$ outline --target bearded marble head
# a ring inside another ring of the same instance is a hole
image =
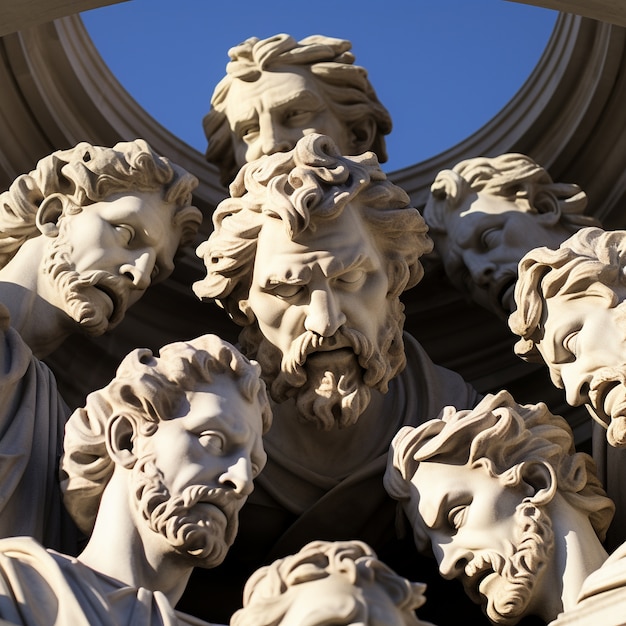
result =
[[[298,41],[285,33],[263,39],[252,37],[230,49],[226,75],[215,88],[211,101],[211,108],[202,122],[208,143],[205,158],[219,168],[223,185],[228,185],[235,177],[241,166],[264,155],[291,150],[302,136],[315,133],[331,136],[343,154],[359,154],[368,150],[375,151],[381,163],[387,160],[384,136],[391,131],[392,123],[389,113],[379,101],[364,68],[354,64],[350,41],[319,35],[310,36]]]
[[[115,472],[122,471],[127,478],[130,507],[138,534],[145,538],[153,533],[165,539],[171,549],[191,559],[196,566],[211,567],[222,562],[237,533],[239,511],[252,491],[254,478],[262,470],[266,460],[261,438],[271,425],[271,412],[258,364],[249,361],[232,346],[214,335],[205,335],[191,341],[169,344],[156,356],[146,349],[135,350],[123,360],[115,377],[108,386],[89,395],[85,407],[74,411],[67,424],[61,468],[61,483],[66,507],[82,531],[88,534],[95,524],[101,500]]]
[[[541,577],[554,558],[554,533],[548,507],[558,493],[566,504],[586,516],[599,538],[603,540],[615,507],[601,488],[591,456],[574,451],[571,429],[563,418],[551,414],[543,403],[535,405],[517,405],[507,391],[488,395],[471,411],[447,407],[438,418],[416,427],[402,427],[392,442],[384,484],[389,494],[401,503],[412,527],[417,547],[434,555],[444,578],[460,580],[470,598],[482,606],[489,619],[496,624],[511,625],[527,615],[541,589]]]
[[[580,230],[555,250],[539,248],[528,253],[520,263],[520,275],[515,294],[517,309],[509,319],[509,326],[520,338],[515,347],[516,353],[524,359],[533,362],[546,362],[554,385],[565,390],[568,403],[573,406],[587,404],[594,418],[607,430],[607,440],[611,446],[626,447],[626,310],[623,303],[626,298],[626,240],[624,231],[605,231],[596,227]]]
[[[446,273],[452,284],[471,300],[501,317],[507,317],[514,308],[513,292],[516,279],[518,262],[525,253],[538,246],[556,247],[580,228],[600,225],[596,219],[582,214],[588,202],[586,194],[575,184],[554,183],[548,172],[529,157],[521,154],[510,153],[491,158],[479,157],[461,161],[451,169],[440,171],[432,185],[424,214]]]
[[[387,180],[372,152],[354,157],[342,157],[330,137],[313,134],[301,139],[293,151],[266,156],[243,167],[231,188],[231,197],[219,204],[214,215],[214,233],[197,249],[207,268],[207,277],[193,286],[197,296],[215,299],[243,329],[239,340],[245,353],[261,363],[263,374],[276,403],[294,397],[299,415],[326,429],[353,425],[368,404],[372,388],[386,394],[389,381],[406,365],[402,333],[404,315],[399,296],[404,290],[416,284],[424,274],[419,257],[432,248],[425,223],[417,210],[410,207],[407,194]]]
[[[123,320],[127,308],[139,299],[150,284],[166,279],[172,273],[176,252],[194,238],[203,215],[191,203],[193,189],[198,185],[195,177],[152,150],[145,141],[139,139],[132,142],[121,142],[110,148],[96,146],[83,142],[71,149],[57,151],[41,160],[33,171],[18,177],[7,191],[0,196],[0,227],[4,236],[0,240],[0,267],[25,262],[18,251],[36,237],[45,243],[38,271],[37,294],[62,312],[83,331],[98,336]]]

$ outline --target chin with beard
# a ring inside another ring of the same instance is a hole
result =
[[[222,563],[237,534],[238,526],[238,512],[246,499],[232,492],[200,485],[194,485],[186,488],[180,496],[172,496],[162,480],[153,455],[147,455],[137,461],[133,469],[133,491],[137,509],[152,531],[162,536],[176,552],[188,558],[197,567],[212,568]],[[192,511],[198,503],[202,503],[197,512]]]
[[[75,266],[71,261],[72,246],[61,233],[51,241],[46,258],[43,265],[43,270],[63,299],[63,311],[88,334],[94,336],[101,335],[121,322],[125,314],[128,299],[126,285],[129,279],[119,276],[114,276],[105,271],[97,270],[80,273],[75,270]],[[110,319],[96,305],[89,297],[89,289],[97,285],[105,294],[113,294],[114,300],[114,309]]]
[[[476,552],[474,557],[466,566],[462,581],[468,595],[476,604],[483,604],[483,609],[490,620],[497,624],[508,626],[515,624],[525,616],[532,598],[539,575],[545,568],[554,553],[554,536],[550,518],[541,508],[529,503],[522,503],[515,511],[516,526],[519,534],[511,544],[511,555],[506,557],[495,551]],[[480,581],[493,572],[498,575],[488,582],[484,589],[480,589]]]
[[[264,337],[256,323],[244,328],[239,337],[243,354],[260,362],[263,377],[275,402],[280,403],[294,397],[300,421],[313,423],[320,429],[344,428],[355,424],[369,404],[372,388],[387,394],[389,381],[402,370],[406,363],[402,333],[404,317],[400,300],[389,301],[389,314],[385,325],[380,328],[375,344],[358,330],[342,327],[331,337],[323,337],[307,330],[292,342],[289,352],[284,354]]]

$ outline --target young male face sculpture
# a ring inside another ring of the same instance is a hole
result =
[[[92,335],[98,335],[112,328],[122,320],[128,307],[139,299],[150,284],[167,278],[173,269],[173,258],[179,247],[189,242],[201,222],[201,213],[191,205],[191,193],[197,184],[195,177],[153,152],[142,139],[106,148],[82,143],[71,149],[56,152],[40,161],[35,170],[19,177],[0,198],[0,222],[4,235],[0,243],[0,281],[36,291],[38,301],[48,303],[46,317],[59,316],[59,327],[70,333],[76,327]],[[12,319],[13,323],[20,331],[29,320]],[[16,292],[5,289],[7,305]],[[25,328],[23,337],[28,344],[29,332]]]
[[[386,180],[371,152],[357,157],[342,157],[330,138],[314,134],[303,137],[292,152],[272,155],[244,167],[231,187],[231,198],[220,203],[214,216],[215,231],[198,250],[207,268],[207,278],[193,286],[197,296],[216,298],[236,322],[244,326],[240,339],[244,352],[259,361],[273,397],[278,403],[295,396],[299,416],[325,429],[353,425],[369,403],[371,388],[386,393],[388,383],[406,364],[402,337],[403,315],[399,294],[418,282],[424,272],[418,258],[432,247],[422,218],[416,210],[408,207],[408,198],[403,191]]]
[[[607,440],[611,446],[626,447],[626,318],[623,302],[626,297],[626,282],[624,278],[624,266],[626,262],[626,240],[624,231],[606,231],[596,228],[587,228],[576,233],[556,250],[542,248],[531,251],[520,263],[520,276],[515,293],[518,308],[508,321],[511,329],[521,337],[515,347],[516,353],[527,361],[545,361],[555,385],[565,389],[568,403],[574,406],[587,404],[593,417],[607,429]]]
[[[473,301],[502,317],[508,316],[514,307],[513,294],[519,260],[527,251],[539,246],[556,247],[574,232],[585,226],[600,226],[595,219],[581,214],[587,203],[586,196],[577,185],[553,183],[548,173],[530,158],[520,154],[504,154],[494,158],[475,158],[460,162],[453,169],[440,171],[431,188],[431,194],[423,213],[450,282]]]
[[[298,42],[285,33],[265,39],[251,38],[230,49],[226,76],[215,88],[211,102],[211,109],[204,119],[203,124],[208,143],[207,160],[220,168],[222,183],[226,185],[232,181],[241,166],[264,155],[292,149],[300,137],[313,133],[324,134],[333,138],[342,154],[359,154],[367,150],[376,152],[381,163],[386,160],[384,136],[391,131],[391,119],[385,108],[380,104],[363,67],[355,66],[350,41],[315,35]]]
[[[305,545],[297,554],[280,559],[256,571],[249,579],[244,590],[244,607],[233,615],[230,626],[324,626],[330,624],[337,626],[431,626],[416,617],[415,610],[424,604],[424,585],[410,582],[399,576],[378,559],[370,547],[359,541],[328,542],[316,541]]]
[[[137,350],[126,357],[110,385],[88,396],[86,407],[75,412],[67,423],[64,453],[61,464],[62,487],[67,508],[83,531],[92,535],[79,560],[105,573],[112,567],[130,570],[141,581],[141,564],[145,559],[153,569],[172,561],[194,566],[213,567],[222,562],[237,533],[238,513],[253,488],[253,478],[262,470],[266,459],[261,435],[269,429],[271,415],[264,385],[259,378],[260,368],[216,336],[206,335],[188,342],[171,344],[163,348],[157,358],[148,349]],[[107,554],[107,540],[111,551],[124,544],[135,557],[126,566],[110,565],[128,558],[128,554]],[[144,586],[155,585],[149,579]]]
[[[598,568],[606,557],[601,545],[613,511],[613,506],[600,487],[591,457],[574,452],[571,431],[563,419],[549,413],[544,404],[521,406],[516,404],[506,391],[494,396],[488,396],[472,410],[456,411],[449,406],[440,417],[415,428],[403,427],[393,440],[384,482],[389,495],[401,501],[411,523],[418,548],[425,550],[431,548],[444,578],[459,578],[471,599],[482,605],[487,616],[496,624],[514,624],[526,615],[537,615],[550,622],[565,607],[562,598],[575,598],[579,589],[562,589],[550,579],[557,575],[561,579],[568,566],[575,569],[595,558]],[[582,520],[578,527],[583,546],[564,548],[563,538],[555,536],[555,528],[573,531],[575,519]],[[579,558],[587,550],[592,557]]]

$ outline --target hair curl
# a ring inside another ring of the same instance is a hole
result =
[[[431,193],[424,210],[424,216],[433,234],[445,235],[447,230],[446,221],[448,215],[459,208],[470,193],[481,192],[514,200],[520,211],[537,214],[554,224],[559,221],[564,228],[572,233],[586,226],[600,226],[595,218],[582,214],[587,205],[587,197],[577,184],[554,183],[547,171],[528,156],[515,153],[507,153],[493,158],[479,157],[461,161],[451,169],[442,170],[437,175],[430,189]]]
[[[424,584],[411,582],[397,574],[377,558],[375,552],[365,543],[355,540],[333,542],[313,541],[302,548],[297,554],[285,557],[257,570],[248,580],[244,589],[243,607],[233,615],[230,626],[278,626],[289,608],[290,599],[287,593],[290,589],[311,581],[323,579],[334,574],[343,576],[353,585],[357,587],[367,583],[375,583],[383,589],[399,610],[412,618],[410,624],[418,624],[413,611],[424,604]]]
[[[315,221],[336,219],[350,202],[357,200],[361,214],[374,238],[385,261],[390,282],[389,297],[395,297],[421,280],[424,270],[418,258],[432,250],[432,242],[427,234],[427,226],[417,209],[408,206],[410,198],[403,190],[387,180],[372,152],[352,157],[341,156],[332,139],[323,135],[311,134],[301,138],[292,151],[265,156],[244,166],[230,187],[231,197],[219,203],[213,216],[214,230],[207,241],[198,246],[197,254],[204,258],[208,276],[193,285],[194,292],[201,298],[214,298],[239,325],[246,326],[254,321],[253,312],[243,309],[250,287],[254,266],[258,236],[267,219],[281,219],[292,240],[308,228],[314,229]]]
[[[489,394],[472,410],[457,411],[454,407],[446,407],[438,417],[417,427],[402,427],[392,441],[384,481],[385,488],[391,497],[401,502],[413,526],[416,542],[422,551],[429,544],[419,521],[416,502],[411,500],[412,489],[411,480],[422,461],[459,465],[473,464],[485,460],[482,464],[492,476],[506,475],[511,479],[506,483],[513,486],[521,482],[525,472],[534,464],[542,464],[550,470],[554,480],[553,489],[558,491],[571,506],[587,515],[598,537],[603,541],[613,515],[615,505],[606,495],[595,472],[595,463],[588,454],[576,452],[570,427],[563,418],[552,414],[544,403],[532,405],[518,405],[506,390],[494,395]]]
[[[134,421],[141,435],[148,436],[155,432],[160,421],[171,419],[184,399],[186,391],[193,391],[201,384],[211,384],[218,375],[229,374],[236,383],[241,394],[249,402],[257,402],[260,408],[264,434],[270,428],[272,416],[265,385],[260,378],[260,367],[255,361],[250,361],[229,343],[214,335],[204,335],[190,341],[168,344],[161,349],[158,358],[149,349],[136,349],[123,359],[114,378],[107,386],[88,395],[85,407],[77,409],[70,417],[66,425],[60,476],[65,505],[81,530],[89,532],[93,527],[102,494],[113,473],[114,463],[107,451],[107,426],[117,415],[123,415]]]
[[[112,148],[96,146],[83,142],[70,149],[57,151],[39,161],[35,169],[27,174],[20,175],[0,197],[0,267],[6,265],[25,241],[41,234],[36,221],[39,208],[46,198],[54,194],[61,194],[69,199],[67,211],[77,213],[89,205],[103,200],[115,193],[151,191],[162,190],[164,201],[175,204],[174,223],[182,228],[181,247],[191,242],[202,220],[202,213],[192,205],[192,192],[198,184],[197,178],[166,158],[156,154],[144,140],[138,139],[131,142],[119,142]]]
[[[384,135],[391,133],[392,123],[389,113],[379,100],[367,77],[367,70],[354,64],[350,41],[318,35],[308,37],[299,41],[286,34],[280,34],[264,39],[253,37],[228,50],[230,60],[226,67],[227,74],[216,86],[211,101],[211,108],[202,121],[208,143],[206,159],[219,168],[222,183],[226,186],[234,179],[239,168],[236,162],[232,142],[232,133],[225,111],[228,94],[234,80],[249,82],[257,81],[263,73],[278,67],[307,66],[326,98],[329,109],[349,126],[357,125],[363,119],[373,119],[377,129],[371,148],[377,155],[380,162],[385,162],[387,158]]]

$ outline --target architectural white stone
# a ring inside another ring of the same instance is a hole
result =
[[[586,194],[575,184],[554,183],[546,170],[525,155],[510,153],[493,158],[479,157],[462,161],[452,168],[439,172],[431,188],[431,194],[424,210],[424,216],[447,275],[453,285],[470,299],[505,319],[514,309],[513,294],[519,261],[529,250],[541,246],[555,248],[577,230],[586,226],[601,226],[597,219],[583,214],[587,204]]]
[[[258,365],[249,362],[235,348],[212,334],[163,347],[158,357],[146,349],[138,349],[125,358],[110,385],[89,395],[86,406],[74,412],[67,423],[61,474],[66,504],[80,528],[90,533],[87,545],[75,559],[43,548],[30,537],[0,539],[0,616],[12,623],[29,626],[74,624],[88,626],[130,623],[140,626],[205,623],[173,611],[194,566],[213,567],[222,562],[237,532],[238,513],[253,488],[253,477],[263,469],[266,457],[261,440],[271,423],[271,411]]]
[[[586,577],[601,567],[608,556],[601,544],[612,517],[614,507],[600,485],[591,456],[574,451],[572,434],[565,420],[550,413],[544,404],[518,406],[505,391],[487,396],[471,411],[447,407],[438,418],[415,428],[405,427],[394,437],[384,484],[392,497],[400,501],[410,521],[416,542],[421,549],[432,549],[443,577],[460,579],[468,595],[482,606],[494,624],[514,624],[524,616],[537,615],[547,622],[574,607]]]
[[[276,624],[283,626],[314,626],[320,624],[362,624],[370,626],[433,626],[416,618],[415,610],[425,604],[424,585],[411,582],[395,573],[378,559],[374,551],[363,542],[355,541],[328,542],[314,541],[303,547],[298,553],[285,557],[259,569],[248,579],[244,592],[244,606],[233,615],[230,626],[268,626]]]

